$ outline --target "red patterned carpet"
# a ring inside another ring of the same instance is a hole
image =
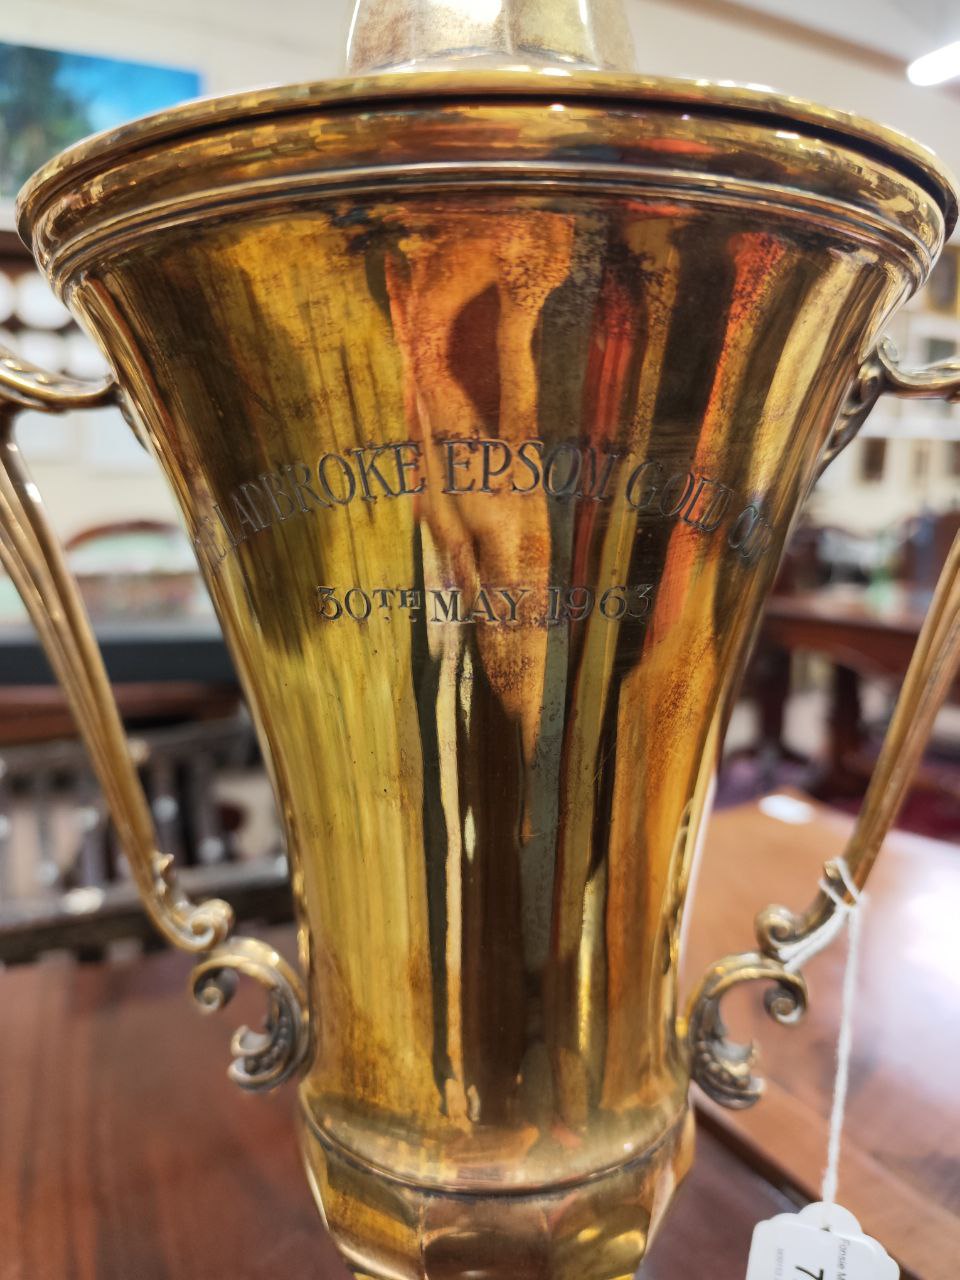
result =
[[[739,804],[769,792],[787,788],[809,791],[819,800],[850,814],[858,813],[863,798],[832,793],[817,782],[817,766],[786,761],[770,763],[740,753],[724,763],[719,776],[716,806],[721,808]],[[931,756],[928,763],[937,780],[938,786],[918,786],[909,792],[896,824],[900,828],[917,834],[960,844],[960,762]]]

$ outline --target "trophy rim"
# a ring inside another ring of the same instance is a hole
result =
[[[797,127],[856,149],[869,159],[892,164],[900,173],[918,183],[936,200],[943,214],[945,238],[949,238],[957,222],[960,193],[956,179],[932,149],[896,129],[860,116],[755,84],[589,71],[552,65],[490,70],[471,68],[467,59],[456,67],[434,71],[399,69],[390,73],[266,87],[230,94],[199,98],[85,138],[56,155],[27,180],[16,201],[18,234],[29,246],[38,213],[58,191],[91,172],[126,159],[144,147],[170,143],[209,130],[329,108],[353,108],[399,101],[462,98],[574,98],[635,107],[686,108],[701,114],[725,116],[772,128]]]

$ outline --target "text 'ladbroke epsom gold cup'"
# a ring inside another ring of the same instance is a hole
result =
[[[691,1155],[690,1078],[727,1105],[747,1106],[760,1094],[750,1053],[726,1041],[718,1003],[729,986],[754,977],[773,983],[767,1007],[784,1022],[801,1013],[807,993],[791,959],[829,941],[841,918],[824,892],[801,914],[770,908],[758,918],[757,951],[719,961],[686,1011],[677,1002],[682,912],[726,722],[786,537],[819,471],[852,436],[880,393],[958,397],[957,367],[905,372],[879,338],[890,315],[923,282],[957,216],[953,185],[927,150],[866,121],[763,91],[645,78],[613,69],[626,27],[614,3],[530,0],[475,7],[392,0],[358,6],[351,32],[353,78],[192,103],[81,144],[49,164],[20,196],[19,225],[48,278],[106,354],[116,378],[87,387],[4,357],[0,548],[75,709],[148,911],[168,939],[200,954],[194,990],[208,1008],[228,1000],[236,970],[265,984],[270,1000],[265,1033],[241,1032],[231,1075],[254,1089],[296,1077],[305,1167],[329,1228],[352,1268],[369,1277],[611,1280],[632,1275]],[[167,476],[182,510],[258,730],[287,837],[302,973],[253,938],[231,938],[227,904],[189,902],[160,854],[91,632],[10,433],[16,407],[59,411],[117,400]],[[960,552],[953,551],[932,608],[845,862],[862,886],[901,797],[960,653]]]

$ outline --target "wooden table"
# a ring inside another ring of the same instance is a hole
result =
[[[241,992],[228,1017],[202,1018],[191,1010],[184,990],[189,960],[163,953],[108,966],[78,966],[61,956],[0,974],[3,1029],[0,1052],[0,1280],[345,1280],[346,1273],[323,1232],[301,1173],[293,1139],[291,1090],[264,1097],[243,1095],[223,1079],[228,1029],[261,1016],[256,994]],[[922,1280],[953,1280],[960,1251],[960,1108],[954,1083],[960,1052],[960,928],[960,854],[935,842],[896,836],[880,865],[865,933],[861,1008],[853,1067],[842,1198]],[[806,1025],[788,1031],[765,1024],[756,1011],[759,992],[752,991],[728,1020],[748,1031],[755,1021],[764,1043],[770,1095],[753,1113],[705,1115],[696,1163],[647,1261],[643,1280],[742,1280],[753,1223],[790,1207],[782,1188],[812,1194],[823,1158],[841,956],[834,952],[810,964],[813,1004]],[[839,851],[846,821],[781,800],[781,813],[812,820],[785,822],[752,806],[718,815],[711,828],[688,951],[690,978],[720,954],[750,944],[750,916],[769,897],[806,901],[821,858]],[[274,930],[270,937],[289,948],[289,930]]]
[[[927,1280],[956,1280],[960,1258],[960,996],[960,847],[897,831],[889,837],[871,878],[863,934],[854,1040],[840,1182],[840,1199],[911,1275]],[[703,1104],[706,1120],[756,1168],[803,1199],[817,1199],[826,1150],[845,948],[841,941],[805,966],[812,1001],[804,1022],[787,1029],[768,1020],[755,991],[744,988],[727,999],[724,1015],[739,1039],[758,1039],[768,1094],[755,1109],[734,1114]],[[852,822],[847,817],[789,795],[726,811],[713,818],[695,900],[684,968],[692,979],[721,954],[750,943],[755,909],[772,901],[800,907],[812,898],[821,861],[841,852]]]
[[[899,681],[905,674],[931,598],[931,592],[913,591],[891,583],[879,589],[846,585],[789,595],[773,595],[766,606],[756,669],[764,742],[768,747],[781,749],[784,712],[790,689],[790,656],[797,651],[815,652],[829,659],[833,666],[828,757],[816,789],[823,796],[863,793],[865,777],[857,762],[864,745],[861,721],[860,681],[864,676]],[[960,678],[953,695],[960,698]]]
[[[236,675],[216,618],[212,617],[153,619],[145,621],[96,625],[96,634],[124,723],[130,726],[216,718],[234,713],[240,697]],[[65,694],[55,680],[35,631],[28,625],[0,623],[0,747],[76,737],[76,725]]]

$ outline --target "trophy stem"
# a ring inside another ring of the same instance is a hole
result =
[[[406,68],[438,68],[471,59],[492,68],[516,65],[570,65],[583,68],[635,71],[632,42],[622,0],[356,0],[347,46],[347,70],[352,75]]]

